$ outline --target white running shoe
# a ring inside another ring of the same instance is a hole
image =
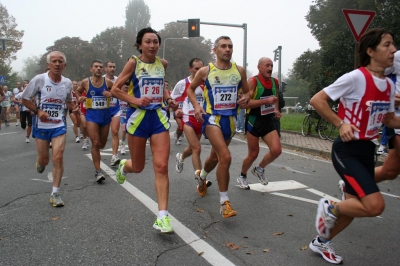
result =
[[[16,126],[19,126],[20,123],[18,122],[17,121]]]
[[[245,178],[241,175],[239,175],[239,177],[237,179],[237,183],[238,183],[240,188],[247,190],[251,189],[250,188],[247,181],[247,178]]]
[[[125,155],[126,154],[125,145],[123,145],[120,147],[120,151],[121,155]]]
[[[177,153],[176,156],[176,171],[179,173],[181,173],[183,169],[183,161],[181,161],[182,155],[181,153]]]
[[[336,253],[332,246],[331,241],[329,241],[325,243],[319,242],[318,237],[317,235],[310,243],[309,246],[311,250],[322,255],[323,258],[327,261],[334,264],[340,264],[343,260],[341,256]]]
[[[118,166],[121,160],[117,155],[113,155],[111,159],[110,165],[113,167],[114,167]]]
[[[83,150],[87,150],[88,148],[88,143],[87,139],[85,139],[83,140],[83,144],[82,148]]]
[[[80,138],[77,136],[75,140],[76,143],[80,143]]]
[[[336,221],[337,217],[332,214],[330,214],[328,208],[333,202],[325,198],[321,198],[319,201],[315,223],[318,234],[322,237],[326,239],[328,239],[330,235],[330,229],[332,229],[333,228]]]
[[[265,176],[265,172],[264,168],[262,172],[259,172],[256,167],[254,167],[251,171],[253,174],[254,175],[258,177],[259,181],[262,185],[267,185],[268,183],[268,181]]]
[[[26,141],[24,142],[29,143],[30,142],[29,138],[26,138]]]
[[[341,199],[343,202],[346,198],[345,197],[345,182],[342,180],[341,179],[338,183],[338,186],[341,192]]]

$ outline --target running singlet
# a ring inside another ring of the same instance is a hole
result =
[[[2,107],[7,107],[11,105],[11,101],[12,93],[11,91],[8,91],[3,94],[5,94],[5,98],[4,99],[2,103],[1,101]]]
[[[120,112],[120,117],[122,118],[126,118],[127,111],[130,107],[130,105],[126,102],[125,101],[119,100]]]
[[[256,81],[256,86],[253,95],[252,99],[259,100],[259,99],[263,99],[275,96],[277,96],[276,89],[276,82],[274,78],[271,78],[272,87],[268,89],[264,87],[258,76],[253,76],[255,77],[251,77]],[[251,115],[258,116],[263,116],[267,115],[272,114],[275,112],[275,104],[266,104],[259,107],[250,109],[247,109],[247,113]]]
[[[386,81],[386,89],[382,91],[378,89],[377,85],[375,84],[373,76],[363,67],[362,67],[354,71],[360,71],[364,77],[366,84],[365,88],[360,88],[360,90],[365,90],[363,96],[357,101],[351,104],[346,103],[341,99],[338,110],[338,116],[347,123],[353,124],[360,129],[360,132],[354,132],[354,135],[361,140],[372,140],[379,137],[379,131],[384,120],[387,112],[390,111],[392,87],[387,78]]]
[[[236,116],[237,114],[238,105],[237,104],[238,92],[241,87],[241,76],[237,68],[236,63],[232,62],[230,68],[225,70],[219,69],[212,63],[209,64],[209,72],[207,77],[205,81],[204,92],[204,100],[203,108],[207,114],[217,115]]]
[[[66,102],[71,102],[72,100],[71,94],[72,88],[72,83],[69,79],[62,76],[60,83],[55,83],[49,78],[48,73],[44,73],[34,77],[23,92],[22,97],[23,99],[30,100],[32,97],[37,95],[36,100],[36,104],[41,110],[46,112],[49,115],[46,120],[38,119],[37,124],[37,128],[46,129],[50,129],[64,126],[64,106]]]
[[[113,115],[117,113],[120,109],[120,106],[118,98],[112,97],[110,97],[110,113]],[[115,82],[116,81],[118,77],[117,76],[113,76],[115,77],[111,80],[114,84]],[[106,75],[103,75],[103,77],[106,77]]]
[[[128,94],[136,98],[140,98],[145,96],[154,98],[153,99],[152,103],[145,107],[135,105],[131,104],[132,107],[147,110],[154,110],[159,108],[162,106],[164,90],[164,76],[165,74],[164,67],[161,61],[156,55],[155,63],[146,63],[142,61],[136,56],[132,56],[130,60],[135,59],[136,61],[136,66],[135,71],[132,75],[130,83],[128,89]]]
[[[110,107],[110,98],[105,97],[103,94],[104,91],[108,91],[106,80],[107,79],[103,78],[103,84],[99,87],[95,87],[91,82],[91,80],[89,76],[88,79],[89,88],[86,95],[86,109],[92,109],[97,110],[102,109],[106,109]]]
[[[194,108],[187,95],[187,90],[190,85],[191,81],[190,81],[189,77],[179,81],[175,87],[171,95],[173,99],[178,101],[179,103],[182,102],[182,104],[178,107],[182,109],[183,114],[188,115],[194,116]],[[195,89],[196,101],[200,104],[198,105],[203,106],[204,99],[203,97],[204,85],[200,85]]]

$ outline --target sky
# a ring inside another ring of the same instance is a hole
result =
[[[235,0],[227,1],[205,0],[198,1],[188,0],[144,0],[151,12],[151,27],[157,30],[163,29],[164,24],[179,20],[186,20],[190,18],[199,18],[201,22],[221,23],[239,25],[247,24],[247,68],[254,75],[258,73],[257,66],[258,60],[262,57],[270,57],[273,61],[274,57],[273,50],[282,45],[281,64],[282,75],[287,75],[298,57],[305,51],[320,49],[317,41],[311,34],[305,19],[313,0]],[[6,7],[10,15],[14,16],[18,25],[17,29],[25,31],[22,48],[16,55],[18,59],[12,63],[13,71],[20,71],[23,66],[23,60],[29,57],[42,55],[46,52],[46,48],[53,45],[55,41],[66,36],[77,37],[89,41],[95,36],[108,28],[125,25],[125,8],[130,0],[0,0],[0,3]],[[232,60],[243,66],[244,29],[237,27],[233,27],[206,25],[200,25],[200,35],[212,41],[222,35],[227,35],[232,39],[234,47]],[[274,72],[278,72],[278,60],[274,64]],[[171,39],[164,45],[172,45]]]

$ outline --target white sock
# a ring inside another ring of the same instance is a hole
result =
[[[60,189],[56,187],[53,187],[52,194],[57,193],[58,193]]]
[[[168,216],[168,211],[166,210],[160,210],[158,213],[158,219],[162,219],[163,217]]]
[[[206,178],[208,174],[204,169],[202,169],[200,175],[201,179],[206,179]]]
[[[227,191],[225,192],[219,192],[220,194],[220,204],[222,204],[226,201],[229,201],[228,193]]]
[[[259,166],[256,166],[256,170],[261,173],[265,170]]]
[[[121,168],[121,173],[124,177],[125,175],[126,177],[127,173],[125,173],[124,168],[126,166],[123,166],[122,170]]]

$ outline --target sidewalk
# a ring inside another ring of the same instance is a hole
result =
[[[314,154],[325,157],[329,159],[331,158],[331,150],[333,142],[328,140],[323,140],[318,136],[314,136],[310,135],[305,137],[299,133],[295,132],[281,131],[281,143],[283,148],[287,148],[301,151]]]

